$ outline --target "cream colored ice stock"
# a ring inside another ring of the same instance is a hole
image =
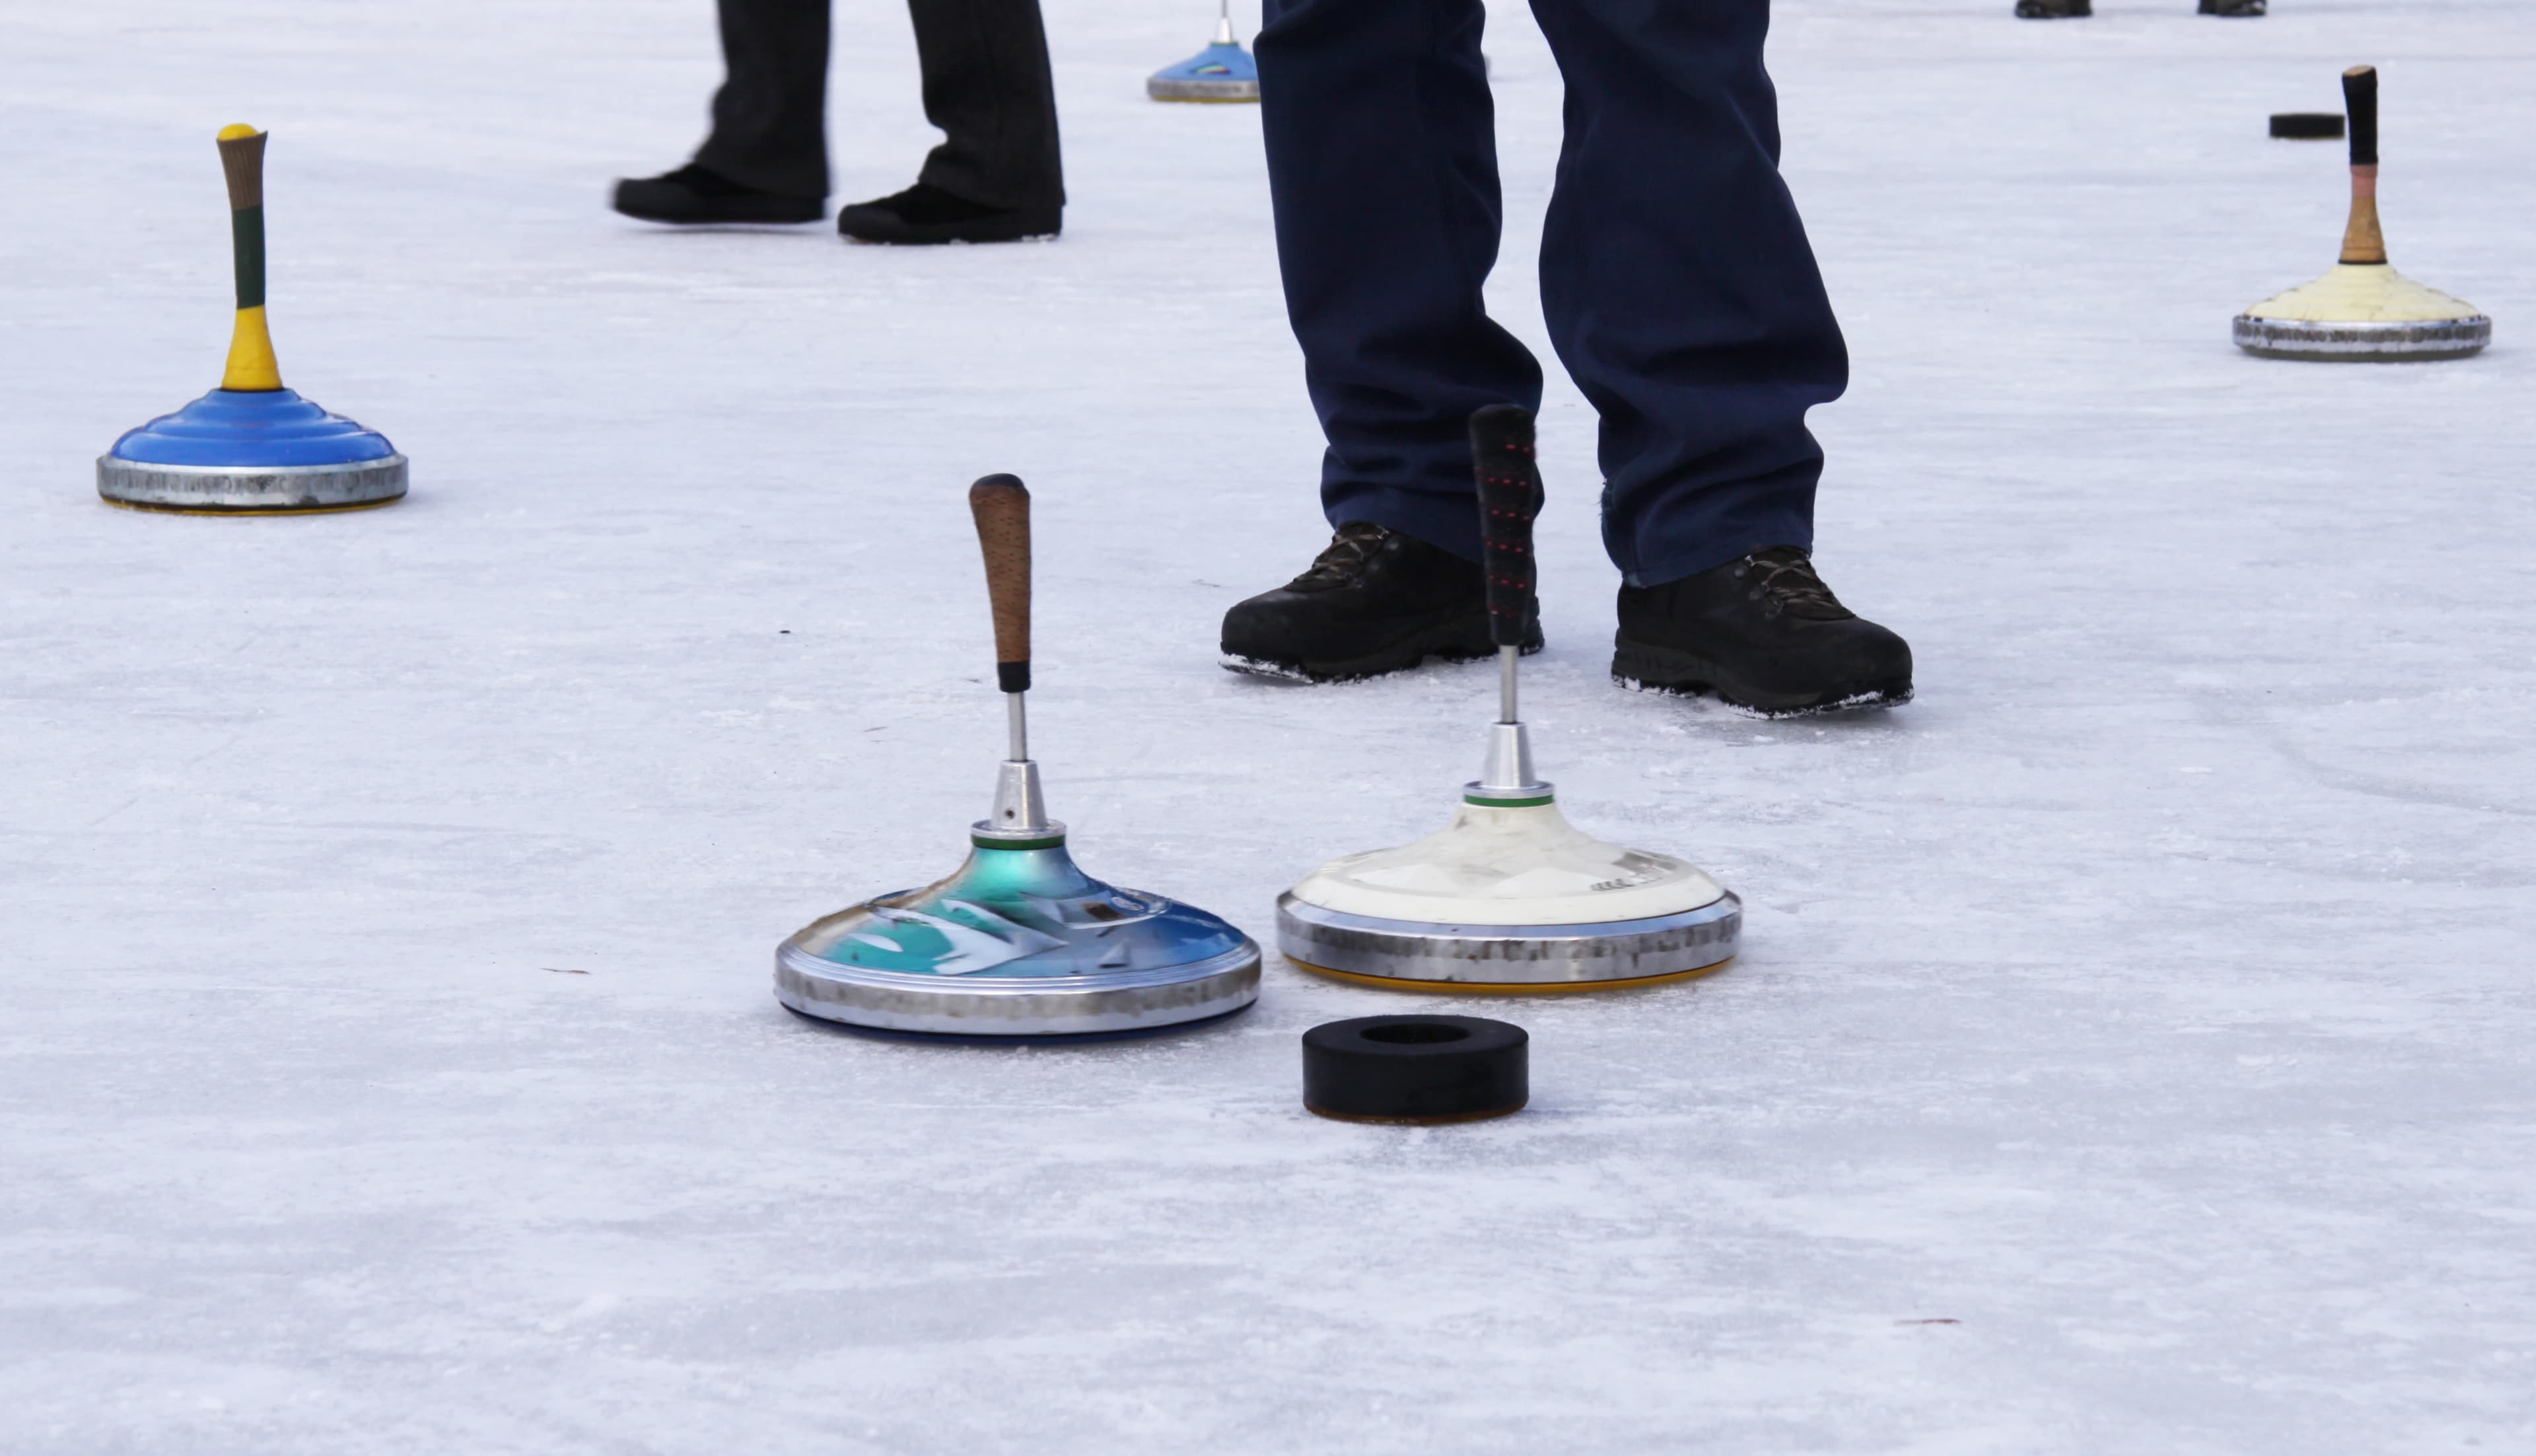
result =
[[[1465,802],[1447,828],[1404,846],[1344,856],[1310,873],[1294,888],[1299,898],[1332,910],[1388,919],[1486,925],[1557,925],[1640,919],[1707,907],[1724,898],[1724,889],[1698,867],[1672,856],[1611,845],[1573,828],[1553,802],[1512,807]]]
[[[1518,714],[1521,646],[1536,612],[1531,526],[1543,500],[1530,412],[1511,405],[1483,408],[1470,421],[1484,550],[1483,574],[1492,639],[1498,646],[1499,708],[1478,780],[1465,785],[1457,812],[1447,827],[1402,847],[1345,855],[1307,874],[1277,901],[1280,950],[1298,966],[1351,981],[1402,989],[1497,992],[1573,990],[1640,985],[1700,975],[1733,959],[1741,936],[1741,901],[1685,860],[1605,843],[1570,826],[1555,804],[1553,786],[1536,777],[1527,727]]]
[[[2232,320],[2235,344],[2258,356],[2325,362],[2395,362],[2460,358],[2482,350],[2491,339],[2492,321],[2471,304],[2407,279],[2389,264],[2378,209],[2378,80],[2374,67],[2347,70],[2344,80],[2351,146],[2351,199],[2342,249],[2336,266],[2322,277],[2255,304]]]
[[[2246,314],[2251,319],[2311,322],[2410,323],[2468,320],[2480,317],[2480,310],[2473,305],[2410,280],[2387,264],[2339,264],[2320,278],[2249,307]]]

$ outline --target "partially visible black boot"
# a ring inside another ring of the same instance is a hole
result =
[[[1316,682],[1362,678],[1417,667],[1431,654],[1456,662],[1490,657],[1496,650],[1490,638],[1480,566],[1430,544],[1368,522],[1343,524],[1310,568],[1288,585],[1235,604],[1224,618],[1221,641],[1223,665],[1232,670]],[[1542,642],[1537,619],[1531,628],[1523,651],[1538,652]]]
[[[2267,0],[2199,0],[2198,14],[2230,18],[2250,18],[2265,16],[2267,10]]]
[[[2087,18],[2092,16],[2091,0],[2017,0],[2014,12],[2017,18],[2031,19]]]
[[[1651,588],[1620,588],[1613,675],[1627,685],[1687,693],[1709,693],[1740,707],[1773,717],[1846,708],[1896,706],[1913,697],[1911,652],[1900,636],[1846,609],[1816,574],[1805,550],[1775,545],[1696,575]]]
[[[618,180],[611,205],[619,214],[646,221],[678,224],[793,223],[818,222],[824,214],[823,200],[767,192],[736,182],[693,162],[654,178]]]
[[[1061,231],[1061,208],[1054,206],[1018,209],[987,208],[921,181],[895,195],[843,208],[838,217],[839,232],[851,240],[867,243],[904,244],[988,243],[1053,237]]]

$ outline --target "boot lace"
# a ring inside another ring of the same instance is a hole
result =
[[[1747,598],[1767,602],[1772,615],[1784,612],[1814,619],[1838,619],[1852,615],[1820,578],[1804,550],[1790,546],[1774,546],[1750,553],[1736,564],[1735,576],[1747,583]]]
[[[1312,590],[1349,586],[1361,581],[1370,560],[1391,536],[1389,529],[1367,522],[1350,522],[1339,527],[1330,544],[1317,556],[1311,566],[1290,584],[1290,590]]]

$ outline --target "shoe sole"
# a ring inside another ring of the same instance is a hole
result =
[[[948,226],[937,229],[923,229],[912,234],[892,237],[869,237],[840,227],[840,234],[848,243],[876,246],[937,246],[959,244],[987,244],[1009,242],[1042,242],[1055,240],[1060,234],[1061,226],[1041,224],[1034,222],[995,227],[967,233]]]
[[[1909,679],[1843,684],[1825,692],[1810,695],[1770,693],[1737,681],[1732,672],[1693,653],[1624,640],[1617,641],[1611,670],[1615,681],[1633,690],[1665,692],[1684,696],[1709,696],[1747,714],[1770,719],[1803,717],[1851,710],[1901,706],[1912,699],[1915,689]]]
[[[815,206],[805,213],[795,212],[786,216],[776,216],[772,209],[763,211],[763,215],[743,216],[677,217],[633,210],[618,204],[611,204],[611,210],[632,220],[672,226],[708,227],[719,226],[802,225],[821,222],[825,216],[824,209]]]
[[[1421,667],[1430,656],[1458,664],[1494,657],[1497,650],[1482,621],[1447,623],[1416,633],[1380,651],[1356,659],[1333,661],[1285,661],[1253,658],[1227,651],[1220,656],[1220,665],[1227,670],[1248,675],[1310,683],[1331,683],[1363,680]],[[1543,644],[1536,640],[1521,649],[1526,657],[1541,652]]]

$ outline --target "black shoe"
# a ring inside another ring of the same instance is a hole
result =
[[[854,241],[888,244],[988,243],[1053,237],[1061,231],[1061,208],[998,209],[977,204],[921,181],[895,195],[843,208],[838,217],[839,233]]]
[[[1897,706],[1913,696],[1910,647],[1892,631],[1856,616],[1838,601],[1800,547],[1774,545],[1699,574],[1652,588],[1620,588],[1613,675],[1626,685],[1687,693],[1709,692],[1733,705],[1769,716],[1794,715],[1844,708]]]
[[[1317,682],[1362,678],[1417,667],[1431,654],[1456,662],[1493,656],[1481,567],[1430,544],[1370,523],[1344,524],[1311,567],[1285,587],[1242,601],[1227,611],[1222,630],[1222,665],[1230,670]],[[1539,652],[1542,641],[1537,620],[1531,628],[1523,651]]]
[[[2033,19],[2087,18],[2092,16],[2091,0],[2017,0],[2014,13],[2017,18]]]
[[[2249,18],[2265,16],[2267,9],[2267,0],[2200,0],[2198,14],[2228,18]]]
[[[692,162],[659,177],[618,180],[611,203],[616,212],[640,220],[670,223],[793,223],[818,222],[825,212],[822,200],[759,191]]]

